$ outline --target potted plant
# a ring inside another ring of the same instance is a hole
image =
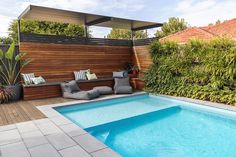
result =
[[[138,76],[137,75],[139,71],[139,70],[138,66],[134,65],[133,65],[132,69],[132,73],[134,76]]]
[[[127,63],[127,65],[125,69],[129,72],[128,73],[132,75],[132,77],[136,77],[139,71],[139,70],[138,66],[133,64],[134,63]]]
[[[31,60],[29,59],[23,59],[23,57],[27,54],[25,53],[19,53],[18,55],[14,56],[15,43],[12,43],[6,53],[4,54],[2,50],[0,49],[0,75],[2,80],[3,80],[5,87],[4,86],[5,91],[11,91],[14,93],[11,98],[11,100],[19,100],[20,98],[21,93],[21,89],[20,85],[18,81],[18,78],[22,70],[27,64],[31,62]],[[19,64],[19,69],[18,67]]]
[[[14,92],[10,89],[8,89],[4,88],[1,84],[0,86],[0,104],[5,103],[6,103],[14,96]]]

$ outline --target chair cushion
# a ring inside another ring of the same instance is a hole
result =
[[[97,79],[97,77],[95,73],[92,74],[88,73],[86,75],[88,80],[93,80]]]
[[[122,86],[130,86],[129,79],[129,77],[125,78],[115,78],[115,83],[114,88]]]
[[[43,77],[39,76],[39,77],[32,78],[30,79],[34,82],[33,83],[37,85],[37,84],[41,84],[46,83],[45,79]]]
[[[32,78],[35,78],[35,74],[33,73],[22,74],[24,73],[20,74],[22,75],[24,82],[26,85],[33,84],[33,82]]]
[[[99,93],[99,94],[103,95],[108,94],[112,94],[113,92],[111,87],[105,86],[97,86],[99,87],[94,87],[93,89],[98,91]]]
[[[89,69],[87,70],[74,71],[75,80],[86,80],[87,79],[86,74],[91,72],[90,71]]]
[[[71,81],[67,83],[61,83],[61,88],[63,92],[72,93],[74,93],[80,91],[79,87],[76,82],[77,81],[72,80],[74,81]]]
[[[130,86],[120,86],[114,89],[115,94],[131,94],[132,92],[132,87]]]
[[[81,91],[73,93],[64,92],[63,95],[64,98],[78,99],[81,100],[89,100],[99,97],[99,92],[96,90],[92,90],[88,91]]]

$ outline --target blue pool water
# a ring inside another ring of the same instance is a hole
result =
[[[56,110],[82,127],[95,137],[125,157],[236,157],[236,114],[232,112],[175,100],[167,98],[148,95],[141,95],[143,96],[138,96],[88,103],[82,105],[78,105],[56,108]]]

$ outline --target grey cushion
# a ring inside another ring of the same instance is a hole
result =
[[[114,88],[121,86],[130,86],[129,80],[128,76],[127,78],[115,78],[115,83]]]
[[[116,87],[114,91],[115,91],[115,94],[131,94],[132,92],[132,87],[130,86],[119,86],[121,87]]]
[[[77,81],[72,80],[74,81],[71,81],[67,83],[61,83],[61,88],[63,92],[73,93],[76,92],[80,91],[79,87],[76,82]]]
[[[71,93],[72,93],[80,91],[79,87],[75,81],[71,81],[67,83],[62,83],[60,84],[63,94],[64,92]]]
[[[64,92],[63,95],[64,98],[79,99],[80,100],[89,100],[99,97],[99,92],[96,90],[91,90],[89,91],[81,91],[74,93],[72,93]]]
[[[123,71],[123,75],[124,77],[128,77],[128,71],[124,70],[126,71]]]
[[[117,94],[128,94],[132,93],[132,87],[131,87],[129,82],[129,78],[128,77],[126,78],[115,78],[114,92]]]
[[[124,71],[119,71],[121,72],[113,72],[113,78],[123,78],[124,76]]]
[[[99,87],[94,87],[93,89],[98,91],[99,93],[99,94],[103,95],[108,94],[112,94],[113,92],[111,87],[105,86],[97,86]]]

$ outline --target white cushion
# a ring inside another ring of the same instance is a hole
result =
[[[75,80],[86,80],[87,79],[86,76],[87,73],[91,73],[90,72],[89,68],[88,70],[86,70],[74,71]]]
[[[24,74],[22,72],[21,76],[22,75],[24,82],[24,83],[28,85],[29,84],[33,84],[33,82],[32,78],[36,78],[35,77],[34,73],[30,73]]]

